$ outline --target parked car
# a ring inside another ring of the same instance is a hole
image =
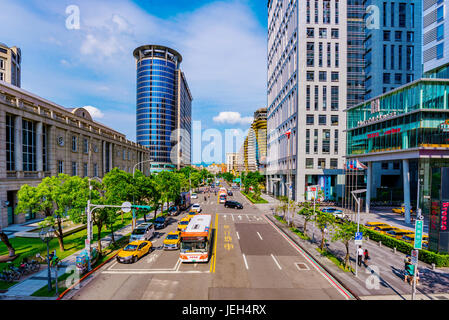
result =
[[[191,198],[192,199],[198,199],[198,194],[196,193],[192,193]]]
[[[395,227],[389,226],[375,226],[373,230],[381,233],[382,234],[386,235],[387,232],[391,230],[395,229]]]
[[[405,206],[404,204],[399,208],[393,208],[392,211],[394,213],[396,213],[404,215],[405,213]],[[413,213],[413,211],[414,210],[410,209],[410,212]]]
[[[168,213],[171,216],[175,216],[179,215],[180,211],[180,210],[178,206],[173,206],[169,208]]]
[[[320,211],[333,214],[336,218],[343,219],[345,219],[347,217],[342,210],[336,209],[338,208],[327,207],[325,208],[320,209]]]
[[[382,226],[387,227],[391,226],[386,223],[382,222],[368,222],[364,224],[366,225],[365,226],[370,229],[374,230],[374,228]]]
[[[133,231],[130,237],[130,241],[140,241],[149,240],[153,237],[155,228],[153,224],[151,223],[142,223],[137,226]]]
[[[155,230],[156,229],[162,229],[166,227],[168,222],[166,218],[164,217],[157,217],[154,221]]]
[[[199,213],[203,210],[202,209],[200,205],[201,204],[196,203],[192,205],[191,211],[195,211]]]
[[[243,205],[240,203],[236,201],[227,201],[224,203],[224,207],[229,208],[243,209]]]
[[[164,250],[176,250],[180,248],[181,237],[181,233],[178,231],[174,231],[169,233],[168,234],[164,240],[163,242],[163,246]]]
[[[116,258],[119,263],[133,263],[137,262],[140,258],[149,253],[152,249],[152,243],[149,241],[136,241],[129,243],[126,247],[119,251]]]
[[[394,228],[386,232],[387,235],[397,239],[401,239],[404,235],[413,235],[414,233],[414,231],[397,228]]]

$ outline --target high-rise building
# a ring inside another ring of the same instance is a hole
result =
[[[449,19],[446,19],[445,9],[449,8],[449,0],[423,0],[423,45],[422,49],[423,63],[423,72],[425,73],[425,77],[440,78],[444,78],[449,79],[449,42],[447,38],[449,27]]]
[[[267,139],[267,191],[276,195],[287,195],[289,183],[292,197],[297,201],[303,201],[307,185],[320,185],[325,194],[326,199],[337,199],[343,196],[343,173],[345,146],[344,132],[346,125],[346,115],[343,111],[347,104],[347,1],[331,0],[268,0],[268,72],[267,87],[268,93],[267,128],[268,132]]]
[[[365,7],[363,4],[364,0],[347,0],[347,30],[348,46],[347,50],[348,54],[347,67],[347,105],[348,107],[359,104],[364,101],[365,91],[365,67],[364,60],[365,20],[364,21]]]
[[[365,0],[365,6],[368,12],[365,33],[365,82],[366,92],[365,99],[368,100],[410,82],[421,78],[422,74],[421,50],[422,30],[422,0],[412,0],[400,2],[393,0]]]
[[[145,45],[134,50],[134,56],[136,60],[137,76],[137,142],[150,148],[151,157],[154,161],[152,165],[152,171],[170,170],[191,164],[191,117],[192,97],[184,74],[180,68],[182,57],[177,51],[163,46],[155,45]]]
[[[265,169],[267,156],[267,108],[262,108],[257,110],[254,114],[254,120],[249,130],[243,146],[244,150],[244,163],[245,171],[256,171]]]
[[[4,81],[14,86],[21,87],[21,49],[14,46],[10,48],[6,44],[0,43],[0,81]]]

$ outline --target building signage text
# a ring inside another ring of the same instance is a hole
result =
[[[360,126],[366,125],[372,123],[382,120],[383,120],[396,116],[397,114],[398,113],[394,112],[392,113],[391,113],[383,115],[378,115],[375,117],[373,117],[363,121],[358,121],[357,125]]]
[[[367,136],[369,139],[379,137],[381,135],[386,136],[384,135],[389,135],[401,132],[401,128],[394,128],[389,130],[388,130],[384,132],[382,131],[374,133],[368,134]]]
[[[447,201],[443,202],[442,201],[441,210],[441,221],[440,230],[443,231],[447,231],[448,229],[447,222],[447,218],[449,206],[449,202]]]
[[[432,204],[431,209],[430,222],[430,226],[432,230],[438,230],[438,222],[440,210],[439,202],[433,201]]]

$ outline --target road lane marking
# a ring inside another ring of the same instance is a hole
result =
[[[235,215],[231,215],[233,221],[235,221],[234,216]]]
[[[252,222],[250,221],[252,220],[250,220],[248,215],[246,214],[245,216],[247,217],[248,221]]]
[[[272,253],[271,256],[276,264],[281,271],[282,269],[282,268],[279,263],[276,259]]]
[[[258,235],[261,240],[263,240],[263,239],[259,232],[257,232]]]
[[[332,276],[319,265],[315,261],[312,257],[311,257],[303,250],[290,239],[272,222],[265,216],[264,217],[269,224],[294,248],[307,260],[311,263],[314,268],[335,288],[348,300],[350,299],[354,299],[354,296],[348,291],[344,287],[337,283],[333,276]]]
[[[212,262],[211,260],[211,272],[214,273],[215,273],[217,254],[217,249],[216,251],[217,245],[218,225],[218,213],[216,213],[215,221],[215,225],[214,242],[213,260]]]
[[[248,264],[246,258],[245,254],[243,254],[243,257],[245,265],[247,270],[249,270]]]
[[[238,232],[236,232],[236,234],[239,241],[240,239],[240,237]]]

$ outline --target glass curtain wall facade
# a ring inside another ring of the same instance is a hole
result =
[[[151,165],[152,171],[172,170],[191,163],[191,117],[192,97],[184,75],[179,68],[182,61],[182,56],[174,50],[163,46],[155,45],[146,45],[138,48],[133,52],[136,60],[137,78],[137,142],[142,145],[148,147],[150,151],[150,158],[154,160]]]
[[[372,178],[379,173],[373,169],[373,163],[391,161],[402,162],[403,195],[405,206],[418,205],[423,211],[424,216],[429,220],[429,249],[434,251],[449,252],[449,233],[445,224],[449,201],[449,79],[421,79],[410,84],[394,90],[379,97],[368,101],[347,110],[347,157],[351,160],[357,159],[368,165],[367,176]],[[372,193],[368,191],[369,197],[366,201],[368,211]],[[420,186],[418,195],[418,180]]]
[[[150,157],[157,163],[171,163],[170,155],[171,150],[174,145],[171,141],[171,134],[175,129],[176,99],[176,74],[178,66],[182,59],[175,51],[168,48],[157,46],[149,46],[136,49],[134,54],[137,60],[137,142],[142,145],[150,148]]]

